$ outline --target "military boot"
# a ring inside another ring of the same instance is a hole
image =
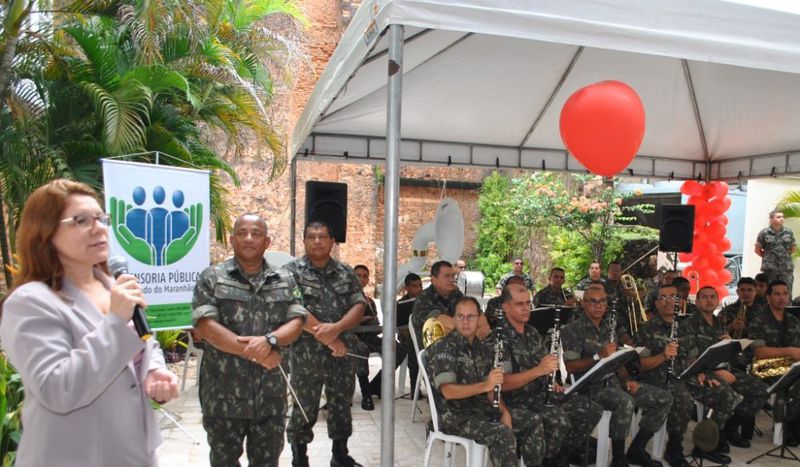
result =
[[[374,405],[371,394],[371,389],[367,375],[357,375],[357,377],[361,391],[362,397],[361,406],[363,410],[370,411],[374,410]]]
[[[683,437],[681,432],[669,433],[664,459],[671,467],[689,467],[689,465],[686,461],[682,449],[682,441]]]
[[[723,435],[730,445],[742,448],[748,448],[751,444],[749,441],[739,434],[739,427],[744,425],[744,417],[741,417],[734,414],[726,423],[723,430]]]
[[[749,442],[753,439],[755,428],[755,415],[748,415],[740,418],[741,432],[741,438]]]
[[[349,451],[347,446],[348,438],[342,439],[334,439],[332,443],[332,458],[330,463],[330,467],[364,467],[358,463],[349,455]]]
[[[625,438],[621,439],[612,439],[612,458],[611,467],[628,467],[629,465],[626,458],[625,451]]]
[[[637,433],[627,451],[627,459],[630,464],[640,465],[644,467],[662,467],[662,463],[658,461],[653,460],[646,450],[646,446],[649,440],[653,437],[654,433],[646,430],[640,429]]]
[[[292,467],[309,467],[309,460],[307,454],[307,444],[303,443],[291,443],[292,455]]]

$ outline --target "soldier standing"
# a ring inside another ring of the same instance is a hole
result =
[[[591,389],[592,400],[611,412],[612,466],[627,466],[628,462],[648,467],[660,467],[661,463],[652,459],[645,449],[646,444],[659,429],[666,419],[672,404],[672,398],[669,393],[653,385],[641,384],[631,379],[624,369],[619,369],[617,376],[611,375],[605,379],[592,384]],[[580,317],[562,329],[562,344],[567,371],[576,374],[576,378],[580,377],[602,358],[609,356],[617,350],[617,343],[625,331],[619,326],[612,330],[607,320],[607,298],[603,286],[593,285],[585,291],[582,301],[584,311],[580,313]],[[643,412],[639,430],[625,455],[625,440],[630,430],[630,422],[634,409],[637,405]]]
[[[283,447],[286,405],[286,386],[279,369],[282,349],[296,340],[301,333],[306,314],[294,277],[282,270],[273,270],[262,256],[270,242],[265,221],[255,214],[244,214],[236,220],[230,239],[235,257],[203,271],[195,287],[193,299],[193,323],[198,334],[208,343],[200,370],[199,396],[203,416],[202,420],[210,448],[210,465],[222,467],[238,465],[245,439],[249,465],[276,466]]]
[[[534,290],[534,284],[532,279],[529,274],[524,273],[524,265],[522,257],[514,257],[512,260],[512,271],[503,275],[496,285],[496,290],[499,294],[507,284],[507,280],[511,277],[516,276],[521,277],[525,283],[525,287],[532,291]]]
[[[590,285],[595,284],[600,284],[605,286],[606,279],[602,277],[601,270],[601,264],[597,261],[593,261],[590,265],[588,271],[588,276],[584,278],[576,285],[576,289],[582,291],[587,289]]]
[[[770,282],[767,287],[767,295],[768,309],[755,317],[748,325],[747,330],[749,338],[753,340],[752,345],[756,359],[787,358],[795,362],[800,361],[800,320],[785,311],[790,298],[788,286],[785,282],[778,280]],[[784,426],[787,431],[785,435],[787,445],[796,446],[800,443],[800,384],[795,383],[790,390],[789,398],[794,401],[786,407],[785,416],[783,420],[776,416],[776,422],[785,421]],[[773,383],[774,379],[767,382]],[[776,415],[780,412],[776,410]]]
[[[790,229],[784,227],[784,214],[779,210],[774,210],[769,213],[770,226],[761,230],[758,235],[755,247],[755,253],[762,258],[761,271],[768,275],[769,280],[782,280],[789,286],[790,297],[793,281],[793,271],[794,267],[792,257],[797,248],[793,233]]]
[[[686,380],[678,380],[677,378],[699,354],[693,328],[685,322],[678,323],[675,339],[671,340],[673,325],[676,321],[675,304],[679,299],[676,288],[672,285],[662,285],[658,290],[658,295],[655,303],[656,316],[643,325],[637,337],[637,345],[646,347],[641,359],[642,380],[653,385],[665,386],[673,395],[672,408],[667,419],[668,442],[665,459],[671,467],[688,466],[682,453],[682,440],[694,407],[692,398],[715,410],[711,418],[722,427],[733,412],[739,397],[718,379],[705,373],[700,373]],[[693,453],[696,457],[704,457],[716,463],[727,464],[731,462],[730,458],[717,450],[705,454],[697,450]]]
[[[748,428],[751,420],[754,425],[756,413],[767,403],[767,385],[761,381],[738,368],[731,366],[730,371],[726,369],[720,369],[713,371],[714,377],[730,387],[744,398],[737,406],[734,413],[722,429],[720,444],[724,453],[726,444],[744,448],[750,447],[749,441],[752,437],[752,428]],[[707,286],[698,290],[696,303],[698,312],[687,318],[686,322],[695,332],[698,352],[702,354],[707,348],[724,338],[729,338],[720,319],[713,314],[719,304],[717,292],[713,287]],[[741,425],[746,434],[750,431],[749,438],[740,435],[738,431]]]
[[[328,411],[327,425],[329,438],[333,441],[331,467],[347,467],[360,466],[349,454],[347,443],[352,433],[351,404],[355,387],[353,362],[346,355],[350,336],[348,330],[359,324],[363,314],[365,299],[357,277],[352,269],[331,257],[331,251],[335,242],[334,233],[328,224],[313,220],[304,229],[305,256],[288,264],[285,268],[292,273],[303,293],[304,301],[309,312],[303,333],[292,349],[290,361],[293,381],[298,398],[308,417],[306,422],[299,411],[293,411],[287,430],[287,438],[292,445],[293,465],[308,467],[307,446],[313,439],[313,427],[317,419],[322,388],[325,387]]]
[[[602,407],[581,395],[573,395],[565,400],[557,393],[548,396],[559,401],[558,406],[545,403],[549,375],[558,369],[557,356],[548,354],[537,330],[527,324],[531,314],[531,303],[530,294],[523,284],[510,284],[501,293],[505,319],[494,333],[492,339],[502,338],[504,342],[504,357],[510,364],[510,369],[504,376],[503,395],[514,420],[536,415],[543,422],[546,463],[554,467],[568,466],[570,453],[583,447],[587,437],[602,415]]]
[[[497,409],[492,406],[492,396],[496,385],[504,383],[503,368],[493,368],[494,353],[491,347],[476,338],[480,306],[474,297],[464,296],[456,302],[455,320],[456,332],[451,332],[434,343],[429,349],[430,355],[426,367],[438,392],[434,397],[442,397],[441,427],[444,432],[471,439],[488,447],[492,464],[497,467],[516,467],[520,464],[517,452],[518,446],[526,465],[536,466],[541,464],[544,450],[542,444],[543,436],[541,420],[534,417],[525,417],[514,419],[501,399],[499,403],[500,421],[493,421]]]

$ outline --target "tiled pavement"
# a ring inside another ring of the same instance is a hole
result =
[[[180,417],[180,424],[200,442],[196,446],[188,436],[166,420],[162,421],[164,442],[158,451],[159,464],[163,466],[208,466],[208,446],[201,422],[201,416],[196,387],[191,380],[180,398],[168,404],[166,408]],[[421,403],[423,414],[417,418],[415,423],[411,423],[411,400],[399,399],[396,404],[395,415],[395,467],[417,467],[422,465],[425,446],[425,425],[429,419],[427,400]],[[349,443],[351,454],[356,460],[368,467],[380,467],[380,435],[381,401],[376,398],[376,409],[368,413],[360,408],[360,392],[356,390],[353,407],[354,434]],[[771,439],[772,432],[771,421],[762,412],[758,419],[758,426],[764,430],[764,437],[756,437],[754,446],[747,450],[732,448],[733,467],[746,467],[745,462],[759,453],[772,448]],[[325,421],[325,412],[321,411],[315,430],[315,440],[309,447],[310,464],[315,467],[323,467],[329,464],[331,443],[327,436]],[[749,465],[759,467],[800,465],[796,462],[771,458],[763,458]],[[443,466],[441,443],[437,443],[432,458],[432,465]],[[280,464],[288,466],[292,463],[290,447],[286,445],[280,457]],[[377,358],[372,358],[370,364],[373,376],[377,371],[381,361]],[[455,465],[464,466],[463,452],[458,452]],[[690,442],[688,434],[685,438],[685,452],[689,451]],[[242,465],[247,465],[246,458],[242,457]],[[800,454],[800,448],[795,448],[795,452]]]

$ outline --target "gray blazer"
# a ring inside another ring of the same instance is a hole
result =
[[[104,315],[72,284],[66,279],[62,291],[57,294],[41,282],[28,283],[15,290],[5,302],[0,330],[2,345],[9,359],[19,372],[25,389],[25,399],[22,416],[23,433],[16,460],[17,467],[76,466],[150,466],[155,464],[155,450],[162,440],[149,400],[141,383],[149,370],[165,366],[163,357],[154,338],[144,344],[130,326],[111,313]],[[110,279],[97,269],[95,275],[110,287]]]

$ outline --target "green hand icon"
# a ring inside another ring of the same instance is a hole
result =
[[[143,264],[155,265],[155,250],[144,240],[136,237],[125,224],[125,218],[127,213],[132,207],[123,200],[112,197],[110,201],[110,212],[112,220],[112,229],[117,240],[125,251],[132,257]]]
[[[192,248],[198,239],[202,224],[202,207],[201,203],[197,203],[183,210],[189,215],[189,228],[182,237],[171,242],[166,248],[164,264],[171,264],[176,262],[185,256]]]

